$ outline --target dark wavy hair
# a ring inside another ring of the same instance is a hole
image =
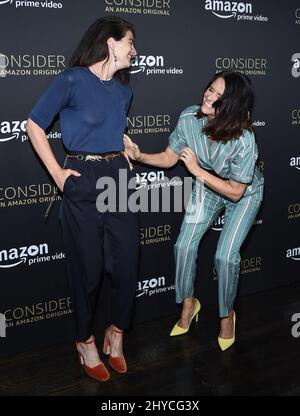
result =
[[[207,122],[202,131],[207,135],[217,141],[221,141],[226,142],[230,140],[238,139],[242,134],[244,129],[252,131],[251,113],[254,105],[254,93],[250,79],[246,76],[238,72],[228,71],[224,71],[220,73],[215,74],[205,89],[205,92],[217,78],[223,78],[225,82],[225,90],[223,95],[212,105],[215,110],[215,117]],[[199,119],[205,116],[201,111],[201,104],[196,116]]]
[[[109,55],[109,51],[107,43],[107,40],[111,37],[118,41],[122,39],[126,34],[127,31],[131,31],[135,37],[135,31],[133,25],[129,22],[117,16],[106,16],[98,19],[87,29],[69,61],[69,67],[80,66],[85,66],[87,67],[96,63],[96,62],[108,60]],[[124,68],[116,72],[114,76],[118,78],[124,84],[129,82],[130,75],[129,72],[129,68]]]

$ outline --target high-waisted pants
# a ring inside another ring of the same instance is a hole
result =
[[[64,243],[66,255],[67,273],[71,287],[76,326],[76,341],[86,341],[92,334],[96,308],[105,269],[111,276],[113,289],[112,294],[112,323],[120,329],[127,329],[130,323],[137,282],[139,249],[139,219],[137,213],[128,212],[98,212],[96,205],[96,199],[100,192],[96,187],[96,183],[99,178],[108,177],[113,178],[118,190],[119,178],[119,169],[127,170],[128,180],[135,175],[129,171],[127,161],[123,155],[113,160],[89,161],[85,162],[73,158],[68,159],[66,167],[81,172],[81,177],[69,176],[64,185],[61,215]]]

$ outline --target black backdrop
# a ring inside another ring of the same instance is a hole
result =
[[[199,102],[203,88],[214,72],[226,69],[240,70],[250,76],[256,90],[256,103],[253,120],[266,182],[265,201],[243,249],[239,296],[299,280],[300,242],[299,238],[300,198],[299,192],[300,158],[299,148],[300,110],[299,94],[300,78],[299,58],[300,1],[253,0],[248,2],[189,0],[92,0],[33,1],[1,0],[0,5],[0,84],[1,88],[0,137],[0,311],[6,318],[6,337],[0,337],[0,354],[7,354],[73,337],[72,305],[64,271],[64,253],[58,214],[59,197],[47,223],[42,219],[49,200],[54,193],[54,186],[32,149],[26,134],[25,125],[29,110],[57,73],[65,68],[71,54],[86,28],[101,15],[116,14],[133,22],[136,28],[138,57],[132,67],[132,84],[134,96],[128,119],[128,132],[144,151],[156,152],[164,149],[181,111],[187,106]],[[134,322],[149,320],[175,312],[173,246],[178,235],[182,213],[158,213],[141,214],[141,262]],[[197,293],[204,304],[217,302],[217,282],[213,266],[213,257],[222,222],[221,216],[201,243],[198,265]],[[152,186],[163,177],[187,176],[186,170],[180,165],[168,171],[136,165],[137,180]],[[64,158],[57,121],[49,130],[49,140],[59,160]],[[179,180],[171,183],[173,188],[182,186]]]

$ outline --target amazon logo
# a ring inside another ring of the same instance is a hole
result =
[[[26,126],[27,120],[23,120],[25,121],[2,121],[0,124],[0,143],[3,142],[7,142],[16,139],[17,141],[20,137],[22,141],[27,140]]]
[[[0,250],[0,268],[6,269],[16,267],[24,263],[25,264],[28,258],[32,258],[40,255],[44,255],[49,253],[48,243],[42,243],[38,245],[23,246],[23,247],[7,249]]]
[[[141,56],[136,56],[132,59],[130,73],[133,74],[141,72],[144,72],[146,68],[151,68],[164,67],[164,57],[162,56],[149,56],[139,55]]]
[[[136,298],[140,297],[158,288],[161,288],[165,286],[165,276],[160,276],[162,277],[147,279],[148,280],[139,281],[137,285],[137,291]]]

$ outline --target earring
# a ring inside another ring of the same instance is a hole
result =
[[[117,69],[117,62],[118,60],[116,55],[114,51],[114,49],[112,52],[113,54],[115,66]]]

